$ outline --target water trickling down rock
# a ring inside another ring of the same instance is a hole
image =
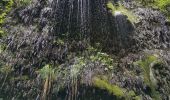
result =
[[[132,62],[143,59],[143,54],[131,55],[124,59],[128,61],[118,62],[122,64],[115,64],[116,68],[110,71],[108,66],[100,62],[89,62],[93,59],[83,59],[87,64],[82,69],[78,69],[73,66],[76,62],[76,54],[80,57],[79,53],[84,53],[88,48],[89,39],[90,41],[90,45],[95,46],[96,43],[100,43],[102,47],[102,52],[112,53],[113,55],[119,53],[125,56],[126,51],[133,52],[131,51],[137,52],[144,49],[161,48],[167,49],[169,46],[170,27],[166,23],[166,18],[158,11],[152,9],[136,7],[132,4],[131,10],[139,17],[139,23],[133,23],[128,20],[128,16],[118,10],[113,14],[107,6],[108,0],[33,0],[32,4],[28,6],[15,9],[12,13],[5,27],[8,33],[7,37],[2,42],[7,45],[6,49],[0,57],[2,61],[13,67],[15,71],[16,80],[8,83],[4,88],[2,93],[7,94],[9,90],[11,94],[9,97],[16,97],[17,93],[22,90],[24,95],[18,96],[21,98],[35,98],[39,99],[40,97],[43,83],[36,71],[41,68],[46,64],[51,64],[58,68],[62,69],[54,82],[52,90],[53,98],[74,98],[84,98],[90,90],[92,96],[88,97],[92,99],[109,97],[107,98],[115,98],[115,96],[107,93],[109,92],[102,89],[90,86],[89,85],[93,84],[92,80],[93,76],[105,75],[110,77],[109,82],[101,80],[106,87],[103,88],[110,90],[107,87],[114,87],[110,83],[120,86],[121,94],[125,90],[121,88],[126,88],[125,91],[129,90],[135,91],[134,95],[139,94],[145,99],[148,100],[151,98],[151,89],[144,81],[141,77],[142,70],[139,66],[135,66]],[[159,87],[158,91],[163,91],[162,95],[166,98],[170,90],[166,90],[167,84],[164,88]],[[30,79],[27,81],[17,80],[17,76],[22,76],[27,74]],[[58,95],[55,91],[55,86],[58,91],[58,84],[63,86]],[[154,76],[159,68],[153,66],[152,76]],[[71,73],[76,71],[76,79],[70,77]],[[92,91],[95,90],[103,93],[103,95],[98,97],[98,92]],[[164,76],[156,75],[158,76],[153,79],[158,80]],[[167,71],[164,75],[168,76],[169,69],[167,65]],[[169,52],[164,58],[169,59]],[[8,87],[13,83],[13,89]],[[77,82],[80,81],[86,81],[82,84]],[[126,3],[125,1],[124,5],[131,3],[132,2]],[[91,57],[98,55],[98,52]],[[168,82],[168,78],[166,78],[166,84]],[[158,71],[158,73],[163,73],[162,71]],[[2,75],[0,79],[4,79]],[[161,84],[161,80],[157,82]],[[14,85],[15,81],[18,85]],[[110,92],[114,94],[114,90]],[[85,94],[81,94],[82,90]],[[132,75],[137,74],[135,77]],[[79,90],[76,89],[80,86]],[[133,72],[131,76],[130,72]],[[67,73],[62,73],[66,71]],[[78,62],[82,62],[78,60]]]

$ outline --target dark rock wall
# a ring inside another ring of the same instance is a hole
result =
[[[121,49],[126,49],[130,46],[131,36],[133,32],[133,25],[132,25],[130,21],[129,23],[126,16],[122,14],[122,15],[115,17],[112,14],[107,8],[107,6],[108,0],[66,0],[68,1],[59,0],[43,1],[39,0],[31,5],[32,6],[27,7],[24,9],[19,11],[19,13],[20,19],[24,21],[27,25],[29,24],[38,23],[39,30],[41,31],[45,28],[48,27],[48,31],[56,36],[67,38],[70,40],[77,40],[90,39],[91,43],[94,45],[95,43],[99,43],[101,44],[104,51],[113,52],[119,51]],[[129,28],[132,29],[132,30],[129,30]]]

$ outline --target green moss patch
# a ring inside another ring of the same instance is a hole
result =
[[[155,4],[160,10],[166,14],[169,20],[170,20],[170,0],[156,0]],[[169,8],[169,12],[168,10]]]
[[[111,10],[113,15],[116,13],[114,12],[120,12],[128,17],[129,18],[127,19],[133,23],[137,23],[138,22],[138,18],[137,15],[136,17],[134,13],[130,11],[120,4],[116,5],[115,7],[115,4],[114,6],[112,2],[108,2],[107,4],[107,8]]]
[[[117,99],[121,99],[132,100],[140,100],[142,99],[138,96],[136,96],[135,92],[131,90],[132,91],[127,91],[126,89],[122,88],[117,85],[110,84],[107,80],[101,79],[97,77],[95,77],[94,76],[93,81],[94,86],[99,88],[102,89],[106,90],[111,94],[117,97]]]
[[[5,19],[5,18],[7,14],[11,9],[13,5],[14,1],[13,3],[13,0],[8,0],[10,1],[4,0],[1,2],[0,3],[5,2],[3,3],[7,5],[0,4],[5,7],[0,9],[2,10],[0,11],[2,11],[0,14],[0,25],[2,25],[4,23]]]
[[[108,92],[118,97],[118,98],[122,98],[124,95],[124,90],[116,85],[112,85],[108,82],[106,80],[102,80],[96,77],[93,79],[94,83],[95,86],[100,88],[103,89],[107,90]]]

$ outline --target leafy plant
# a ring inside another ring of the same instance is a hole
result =
[[[71,74],[70,72],[71,76],[71,77],[76,78],[78,74],[80,74],[81,69],[86,65],[86,59],[85,61],[84,57],[78,57],[80,58],[75,58],[75,62],[74,63],[71,67]]]
[[[41,70],[40,68],[39,73],[42,79],[47,79],[50,75],[51,78],[55,78],[55,74],[54,69],[49,65],[44,66]]]
[[[92,55],[91,54],[90,59],[92,62],[97,62],[95,61],[100,62],[105,65],[109,67],[108,68],[112,69],[115,64],[113,61],[113,60],[110,56],[105,53],[99,52],[98,51],[96,55]]]
[[[150,77],[151,70],[151,66],[150,65],[154,62],[161,63],[155,55],[149,55],[151,56],[147,56],[145,59],[141,60],[138,61],[133,64],[135,64],[139,65],[142,69],[144,73],[143,72],[144,76],[144,80],[145,84],[147,84],[151,89],[151,96],[157,100],[159,99],[159,96],[156,90],[155,91],[155,86]]]
[[[42,96],[42,100],[46,100],[47,99],[49,94],[50,94],[53,81],[55,77],[55,73],[54,69],[49,65],[44,66],[41,70],[40,68],[39,72],[42,78],[45,82],[44,81],[44,86]]]

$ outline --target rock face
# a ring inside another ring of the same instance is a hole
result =
[[[128,16],[125,15],[119,11],[115,11],[114,16],[115,22],[114,22],[116,33],[117,34],[112,34],[114,37],[114,41],[112,43],[116,45],[117,44],[118,49],[116,50],[126,49],[131,48],[132,44],[132,41],[134,32],[134,28],[132,24],[128,19]]]
[[[116,16],[115,19],[109,11],[107,7],[108,0],[85,0],[87,1],[79,0],[69,0],[65,1],[61,0],[53,0],[45,1],[40,0],[36,1],[31,5],[22,10],[18,11],[20,19],[26,24],[40,23],[39,24],[39,30],[44,30],[47,26],[49,32],[61,37],[65,35],[71,39],[76,40],[80,40],[84,38],[89,39],[89,37],[92,44],[99,43],[103,44],[103,49],[107,50],[104,51],[116,52],[114,51],[118,51],[121,49],[125,49],[130,46],[126,45],[128,44],[132,44],[130,42],[131,38],[131,34],[133,30],[133,25],[132,27],[131,22],[126,22],[128,21],[123,14],[119,16],[123,16],[122,17]],[[107,49],[106,48],[110,47],[110,49]],[[124,25],[125,26],[120,26],[120,25]],[[121,21],[118,20],[121,19]]]
[[[65,1],[61,0],[48,0],[50,1],[37,0],[33,5],[21,11],[20,16],[25,22],[25,23],[29,23],[32,24],[33,18],[37,17],[41,18],[39,20],[39,22],[42,28],[48,25],[51,25],[53,29],[53,31],[59,34],[67,34],[65,33],[74,34],[80,33],[84,36],[85,34],[86,36],[96,31],[97,32],[106,32],[108,31],[106,27],[109,27],[108,22],[107,16],[107,11],[106,6],[107,0],[97,0],[93,1],[89,0],[84,1],[82,0],[69,0]],[[49,23],[53,22],[52,25]],[[97,25],[98,27],[95,26]]]
[[[136,14],[139,16],[140,16],[140,20],[141,20],[139,24],[138,22],[139,26],[138,24],[136,28],[138,38],[140,43],[138,44],[143,48],[150,48],[148,49],[155,48],[159,49],[164,48],[169,48],[170,44],[169,37],[170,39],[170,33],[169,29],[170,29],[168,25],[166,25],[166,20],[165,16],[164,16],[158,11],[148,8],[139,8],[135,10]]]
[[[20,20],[26,24],[33,25],[37,24],[40,31],[46,30],[54,35],[58,37],[62,37],[67,38],[74,40],[90,39],[91,44],[99,43],[103,45],[102,49],[107,52],[111,53],[116,52],[123,50],[128,51],[134,51],[131,49],[137,49],[168,48],[170,43],[169,39],[170,35],[169,31],[169,27],[167,24],[165,16],[158,11],[148,8],[136,7],[135,3],[128,2],[123,4],[128,8],[131,8],[136,16],[138,17],[139,21],[137,24],[131,22],[126,18],[130,17],[123,14],[120,14],[113,16],[107,7],[108,0],[93,0],[95,1],[87,0],[86,1],[80,0],[69,0],[65,1],[59,0],[52,0],[46,1],[40,0],[36,0],[31,5],[25,8],[18,11],[17,12]]]
[[[141,8],[137,3],[127,2],[122,3],[126,8],[131,10],[138,18],[140,22],[134,23],[129,20],[129,16],[118,10],[116,10],[113,14],[107,6],[108,0],[33,0],[32,4],[25,7],[16,8],[9,16],[7,21],[3,28],[8,32],[7,36],[2,38],[2,43],[5,47],[5,49],[0,55],[0,99],[2,97],[6,99],[34,99],[39,100],[45,94],[47,100],[54,99],[64,100],[62,99],[74,100],[78,99],[83,100],[106,100],[104,99],[111,100],[114,98],[118,100],[126,99],[131,100],[144,100],[161,99],[168,100],[170,91],[170,81],[169,83],[170,71],[170,55],[169,51],[170,41],[170,27],[164,15],[158,11],[150,8]],[[163,50],[152,50],[144,51],[144,49],[165,49]],[[43,69],[48,63],[50,67],[44,70]]]

